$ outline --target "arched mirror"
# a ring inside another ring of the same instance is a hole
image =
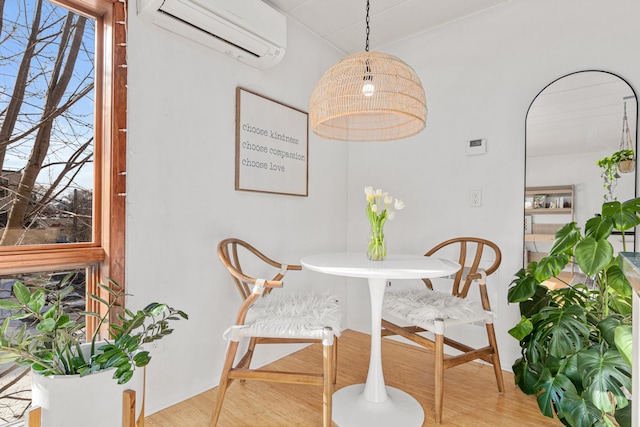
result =
[[[526,171],[525,212],[525,265],[542,257],[549,251],[556,231],[564,224],[575,220],[581,228],[587,219],[600,212],[602,203],[607,200],[625,201],[636,196],[636,168],[625,173],[622,167],[609,177],[603,174],[604,169],[597,165],[598,161],[622,150],[636,150],[637,132],[637,99],[634,91],[626,81],[611,73],[599,71],[583,71],[567,75],[551,83],[538,94],[530,106],[526,120]],[[626,236],[626,250],[633,251],[635,247],[634,236]],[[620,236],[613,235],[611,241],[617,251],[622,250]]]

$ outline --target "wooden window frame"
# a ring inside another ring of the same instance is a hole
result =
[[[95,129],[94,171],[95,175],[94,196],[94,217],[93,238],[91,243],[57,244],[37,246],[17,246],[0,248],[0,275],[4,275],[68,269],[88,268],[87,284],[89,292],[96,292],[98,281],[108,283],[107,278],[114,280],[124,287],[125,270],[126,134],[127,77],[126,60],[126,22],[127,0],[48,0],[51,2],[96,19]]]

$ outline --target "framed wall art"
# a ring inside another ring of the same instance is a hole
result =
[[[243,88],[236,87],[236,152],[235,189],[239,191],[249,191],[301,196],[308,196],[308,113]]]

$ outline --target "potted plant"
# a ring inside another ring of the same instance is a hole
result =
[[[602,168],[602,177],[604,182],[605,194],[605,201],[610,201],[615,200],[613,193],[619,177],[620,179],[618,172],[625,173],[633,171],[635,166],[634,153],[633,149],[623,149],[613,153],[611,156],[607,156],[597,161],[596,164]]]
[[[607,240],[613,230],[621,231],[624,243],[624,232],[640,224],[640,197],[622,203],[615,201],[602,204],[602,214],[588,220],[582,232],[574,222],[565,225],[557,232],[550,253],[538,262],[532,262],[516,274],[508,293],[508,302],[520,304],[522,320],[508,332],[520,342],[521,356],[513,366],[516,384],[524,393],[536,395],[539,407],[543,414],[552,418],[556,416],[566,425],[578,427],[599,426],[614,426],[613,419],[621,426],[630,426],[631,354],[632,348],[631,303],[632,289],[622,270],[611,243]],[[558,289],[549,289],[541,283],[556,276],[571,262],[577,263],[591,285],[581,283]]]
[[[136,312],[125,309],[123,313],[118,315],[121,324],[107,323],[116,301],[125,295],[123,290],[115,281],[111,281],[111,287],[101,284],[97,285],[109,296],[109,301],[97,295],[87,294],[105,308],[102,313],[82,312],[74,319],[65,311],[64,300],[73,290],[64,279],[60,287],[53,289],[38,287],[32,290],[17,280],[12,287],[15,300],[0,299],[0,309],[11,311],[0,327],[0,363],[12,362],[19,365],[32,367],[33,403],[42,407],[43,426],[121,426],[122,418],[113,415],[122,411],[122,392],[139,369],[147,365],[151,358],[144,345],[158,340],[174,332],[169,325],[170,321],[189,318],[186,313],[163,304],[153,303]],[[85,316],[96,318],[95,332],[87,340],[85,334]],[[81,413],[79,408],[84,408],[87,403],[94,403],[102,409],[97,410],[91,409],[88,416]],[[105,394],[113,394],[117,409],[107,408]],[[102,339],[99,333],[108,328],[108,337]],[[46,387],[61,387],[62,391],[47,391]],[[15,329],[11,323],[20,320],[23,324]],[[75,394],[82,402],[69,398],[68,394]],[[72,408],[68,410],[62,407],[68,400]],[[106,418],[99,416],[101,410],[110,414]],[[105,392],[113,386],[117,391]],[[99,397],[91,397],[93,392],[99,393]],[[143,398],[136,399],[141,403]]]
[[[618,156],[619,160],[618,161],[618,170],[623,173],[629,173],[634,171],[635,167],[634,155],[634,151],[630,149],[624,149],[626,150],[621,150],[613,154]]]

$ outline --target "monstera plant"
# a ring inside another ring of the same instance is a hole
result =
[[[564,425],[577,427],[602,426],[631,426],[630,396],[631,392],[632,312],[631,304],[632,290],[608,239],[614,230],[620,231],[624,243],[625,232],[640,224],[640,197],[622,203],[617,201],[604,203],[601,214],[589,219],[582,230],[573,222],[565,225],[557,232],[550,253],[538,262],[532,262],[516,274],[508,293],[508,302],[520,304],[521,321],[508,332],[520,342],[521,356],[513,366],[516,385],[527,394],[536,395],[540,411],[550,418],[557,416]],[[551,290],[542,283],[553,277],[557,278],[564,269],[574,261],[585,276],[584,283],[572,284]]]

